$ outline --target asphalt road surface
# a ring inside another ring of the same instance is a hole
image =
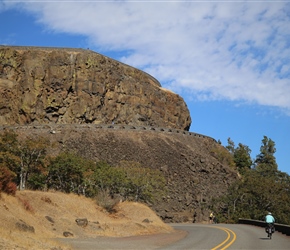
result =
[[[120,238],[116,237],[101,237],[81,239],[74,239],[68,238],[64,239],[60,239],[60,241],[71,245],[73,249],[78,250],[111,249],[132,249],[149,250],[153,249],[168,250],[211,249],[211,250],[226,249],[286,249],[290,249],[290,236],[286,236],[278,232],[273,233],[272,240],[268,238],[264,228],[247,225],[229,224],[217,224],[213,225],[195,224],[169,224],[177,230],[176,233],[170,234],[162,234],[146,236],[140,236],[124,237]]]

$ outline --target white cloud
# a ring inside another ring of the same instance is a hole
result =
[[[289,18],[290,3],[280,2],[217,2],[155,1],[95,1],[81,2],[59,1],[55,2],[43,1],[29,3],[27,1],[21,5],[27,11],[34,13],[37,17],[38,22],[44,24],[47,29],[59,32],[79,34],[87,36],[94,46],[103,50],[130,51],[118,59],[130,65],[143,69],[159,80],[164,86],[180,93],[191,93],[203,99],[208,98],[216,99],[239,100],[277,107],[290,110],[290,58],[290,39]]]

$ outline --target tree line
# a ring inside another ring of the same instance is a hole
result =
[[[245,218],[259,220],[264,220],[266,212],[271,212],[276,219],[277,223],[290,225],[290,176],[286,173],[279,171],[275,156],[274,155],[276,151],[275,142],[266,136],[264,136],[261,143],[260,152],[255,159],[251,159],[251,148],[239,142],[238,146],[228,137],[228,145],[225,147],[228,151],[229,156],[228,161],[238,170],[240,177],[229,189],[227,194],[223,197],[212,200],[211,207],[216,213],[220,221],[225,222],[237,222],[239,218]]]
[[[47,149],[48,141],[42,137],[35,139],[29,138],[23,141],[18,140],[18,136],[14,131],[5,131],[0,136],[0,191],[14,195],[17,189],[22,190],[26,189],[35,190],[54,190],[69,193],[75,193],[89,197],[106,196],[111,198],[118,197],[123,200],[130,200],[148,202],[153,202],[162,196],[166,191],[166,182],[164,177],[158,170],[154,170],[147,167],[142,167],[138,162],[122,161],[116,166],[112,166],[105,162],[95,162],[89,159],[86,159],[73,152],[65,151],[54,157],[47,156]]]

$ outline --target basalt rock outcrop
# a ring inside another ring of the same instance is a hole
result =
[[[86,123],[97,124],[102,123],[109,124],[113,123],[121,124],[168,127],[189,130],[191,120],[187,106],[183,99],[176,94],[162,88],[159,82],[151,76],[139,70],[89,50],[79,49],[46,48],[34,47],[18,47],[0,46],[0,125],[15,124],[47,124],[51,123],[64,124],[81,124]]]
[[[14,129],[20,138],[37,137],[46,137],[50,143],[47,148],[49,154],[56,155],[63,150],[73,150],[85,157],[98,161],[105,161],[112,165],[118,165],[122,160],[138,162],[142,166],[157,169],[163,174],[167,182],[168,194],[157,204],[150,205],[165,222],[205,221],[208,217],[208,209],[209,201],[226,193],[228,188],[238,177],[237,172],[222,162],[218,154],[225,149],[214,140],[209,137],[188,131],[191,123],[191,119],[186,105],[182,98],[172,92],[162,89],[159,82],[151,76],[141,71],[91,51],[78,49],[35,48],[25,47],[13,47],[1,46],[0,54],[0,131],[6,128]]]

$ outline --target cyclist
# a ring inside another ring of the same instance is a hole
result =
[[[275,219],[271,213],[272,212],[268,212],[268,213],[265,217],[265,222],[267,223],[266,228],[266,232],[268,232],[268,228],[271,227],[272,227],[273,233],[275,229],[274,228]],[[268,236],[269,238],[269,235]]]
[[[209,223],[212,224],[213,224],[214,213],[212,212],[211,211],[209,218]]]

